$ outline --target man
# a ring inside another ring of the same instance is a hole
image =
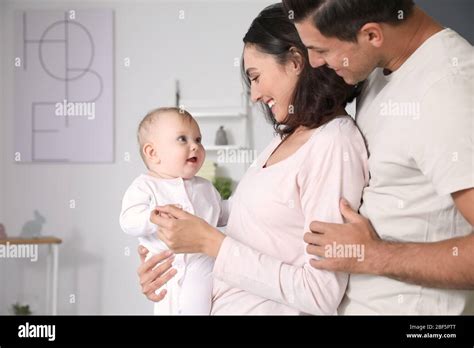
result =
[[[356,121],[364,136],[369,150],[370,184],[364,191],[359,215],[341,201],[341,212],[348,222],[342,225],[314,221],[310,227],[312,232],[305,235],[308,252],[320,258],[310,261],[315,268],[351,273],[348,289],[340,308],[341,314],[466,314],[466,306],[474,288],[474,220],[473,105],[474,51],[471,45],[454,31],[442,27],[409,0],[283,0],[285,8],[293,19],[302,40],[307,47],[312,67],[329,66],[349,84],[364,83],[362,93],[357,103]],[[352,247],[361,247],[364,252],[363,262],[350,253]],[[342,253],[327,252],[342,249]]]

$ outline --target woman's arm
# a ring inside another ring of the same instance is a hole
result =
[[[347,274],[338,274],[316,270],[309,265],[310,258],[307,254],[306,263],[300,266],[292,265],[260,252],[229,237],[225,237],[220,233],[197,218],[172,206],[158,208],[158,210],[176,216],[177,220],[168,220],[156,214],[151,219],[162,228],[160,237],[170,248],[180,252],[203,252],[211,256],[217,256],[213,273],[215,277],[231,285],[271,300],[282,303],[306,313],[317,314],[334,314],[343,296],[347,282]],[[351,198],[353,202],[359,204],[363,186],[366,181],[365,158],[354,149],[351,143],[352,138],[346,139],[342,136],[325,143],[327,152],[314,157],[311,165],[303,170],[300,179],[301,201],[305,217],[304,226],[308,228],[310,221],[316,217],[323,218],[328,221],[343,222],[338,207],[339,198],[344,194]],[[300,250],[304,251],[305,245],[302,237]]]
[[[278,259],[261,253],[230,238],[225,238],[215,264],[214,273],[216,277],[231,285],[310,314],[335,314],[346,288],[348,277],[346,273],[316,272],[310,264],[311,255],[305,254],[305,262],[302,266],[285,263]],[[343,123],[322,133],[318,141],[314,143],[307,159],[300,169],[297,179],[300,195],[300,201],[304,217],[304,231],[309,231],[309,224],[316,218],[329,222],[343,222],[343,218],[339,211],[339,198],[345,196],[355,205],[359,206],[363,188],[368,180],[367,159],[362,138],[355,127],[350,124]],[[301,243],[302,253],[306,249],[303,237]],[[345,257],[362,257],[356,253]]]
[[[160,226],[158,233],[161,239],[176,253],[203,253],[216,258],[213,275],[217,278],[231,285],[263,297],[298,309],[305,313],[318,314],[334,314],[344,292],[347,280],[347,275],[336,275],[331,272],[322,272],[314,269],[307,264],[301,267],[286,264],[279,260],[259,252],[229,237],[224,235],[201,219],[169,204],[169,206],[157,207],[157,212],[152,215],[152,221]],[[171,219],[161,216],[158,212],[173,215],[177,219]]]

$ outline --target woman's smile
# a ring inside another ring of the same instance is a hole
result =
[[[270,99],[270,100],[266,102],[266,103],[271,110],[275,105],[276,103],[274,99]]]

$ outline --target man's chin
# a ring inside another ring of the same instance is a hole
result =
[[[359,82],[354,79],[350,77],[343,76],[343,79],[346,84],[350,85],[354,85],[358,83]]]

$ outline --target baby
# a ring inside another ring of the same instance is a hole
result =
[[[198,216],[213,226],[226,226],[228,215],[227,201],[222,201],[220,195],[210,182],[202,178],[195,176],[203,164],[205,157],[205,151],[201,142],[201,136],[198,124],[188,112],[177,108],[159,108],[148,113],[141,122],[138,129],[138,140],[140,147],[140,153],[148,171],[135,179],[124,195],[120,220],[121,227],[127,234],[138,237],[140,243],[150,251],[148,258],[155,254],[168,249],[165,243],[158,239],[157,228],[150,220],[150,215],[156,206],[171,204],[180,205],[183,210]],[[203,254],[177,254],[173,263],[178,272],[166,285],[167,294],[163,300],[155,304],[155,314],[209,315],[211,307],[213,259]]]

